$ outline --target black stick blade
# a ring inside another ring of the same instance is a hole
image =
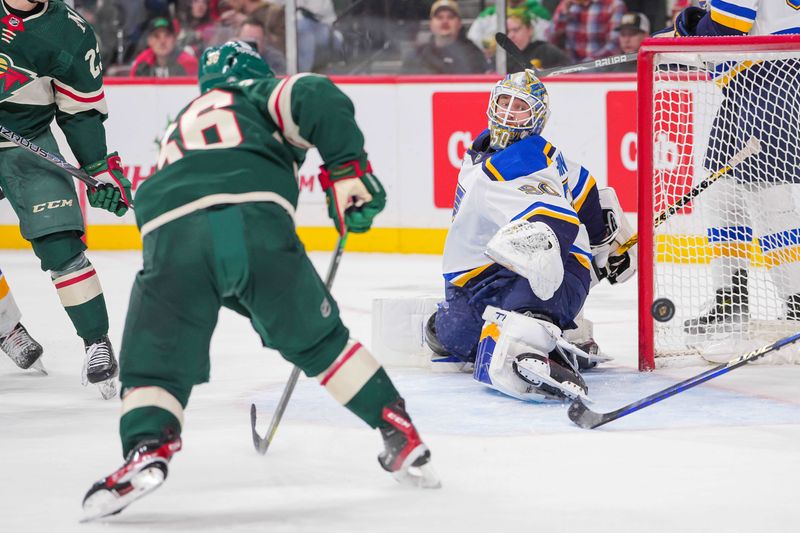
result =
[[[591,410],[583,403],[581,399],[576,399],[570,406],[568,410],[568,416],[570,420],[580,427],[586,429],[592,429],[605,423],[603,415],[595,412]]]
[[[508,37],[505,33],[499,32],[495,33],[496,44],[505,50],[509,57],[512,59],[522,67],[526,69],[530,69],[534,70],[530,63],[523,55],[521,51]]]

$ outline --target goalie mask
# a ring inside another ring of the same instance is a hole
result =
[[[488,123],[491,138],[490,147],[496,150],[502,150],[511,144],[531,135],[538,135],[542,130],[549,116],[548,96],[545,87],[532,70],[526,69],[525,71],[508,75],[496,84],[492,91],[487,111]]]
[[[199,65],[198,78],[201,93],[205,93],[212,89],[228,83],[249,79],[273,77],[274,73],[255,48],[245,41],[229,41],[220,46],[207,48],[202,54]]]

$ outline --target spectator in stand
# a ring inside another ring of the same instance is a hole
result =
[[[219,18],[216,25],[216,31],[211,41],[210,45],[219,45],[230,40],[235,38],[239,31],[240,27],[247,15],[244,10],[245,6],[244,0],[221,0],[218,2]]]
[[[115,3],[109,0],[79,0],[74,3],[74,9],[92,25],[100,48],[101,57],[106,68],[111,67],[114,63],[118,63],[117,57],[119,53],[119,39],[120,21],[118,8]],[[108,76],[108,70],[103,74]]]
[[[620,33],[620,46],[623,54],[637,53],[642,43],[650,34],[651,30],[651,26],[648,18],[645,14],[636,12],[625,13],[622,19],[621,25],[615,29]],[[630,63],[633,72],[637,71],[635,63]]]
[[[275,74],[280,75],[286,74],[286,65],[285,58],[281,50],[277,49],[266,41],[266,26],[265,13],[258,13],[249,16],[245,19],[240,28],[238,38],[254,44],[256,48]]]
[[[286,55],[285,50],[286,41],[285,30],[285,9],[283,5],[272,4],[265,14],[265,44],[271,47],[279,53],[284,59]]]
[[[626,9],[623,0],[562,0],[554,14],[552,24],[547,33],[548,40],[553,44],[565,50],[574,62],[590,61],[619,54],[620,50],[618,41],[619,35],[615,29],[619,26]]]
[[[337,19],[335,8],[332,0],[296,0],[297,14],[296,18],[298,67],[299,72],[322,71],[333,55],[342,54],[343,38],[340,32],[333,29],[333,24]],[[285,4],[285,0],[273,0],[272,4],[282,9]],[[285,27],[279,31],[285,36]],[[277,18],[271,17],[273,22],[277,22]],[[247,2],[256,0],[243,0]]]
[[[667,5],[667,0],[624,0],[627,7],[628,12],[634,12],[643,14],[649,22],[651,32],[660,30],[665,28],[668,24],[667,14],[668,10]]]
[[[496,48],[495,35],[497,28],[496,6],[489,6],[481,12],[471,25],[466,36],[477,46],[481,48],[487,58],[493,58]],[[546,30],[550,23],[551,17],[551,12],[541,5],[540,0],[507,0],[508,17],[513,12],[523,11],[527,14],[532,26],[534,40],[539,40],[544,38]]]
[[[651,27],[647,16],[642,13],[634,12],[630,12],[623,15],[620,26],[615,29],[619,32],[619,40],[622,54],[637,53],[643,41],[650,35]],[[637,64],[634,60],[630,62],[617,64],[603,69],[604,72],[629,72],[633,73],[637,71]]]
[[[298,13],[297,22],[298,48],[298,71],[303,72],[322,69],[328,61],[331,52],[340,54],[343,44],[343,39],[340,33],[334,31],[332,26],[337,17],[332,0],[297,0]],[[280,4],[284,0],[278,0]]]
[[[144,76],[164,78],[178,76],[196,76],[198,68],[198,61],[194,56],[176,47],[177,38],[174,27],[170,20],[163,17],[154,18],[148,25],[147,34],[147,48],[136,57],[130,71],[130,76]]]
[[[436,0],[433,4],[430,11],[430,25],[431,37],[429,42],[419,47],[404,58],[402,66],[402,73],[454,74],[475,73],[482,73],[488,71],[488,66],[481,50],[465,37],[463,32],[462,21],[458,4],[455,0]]]
[[[510,57],[507,58],[507,73],[521,72],[524,68],[549,68],[570,64],[570,58],[564,51],[546,41],[538,40],[533,40],[534,30],[531,21],[527,12],[523,10],[512,10],[507,16],[507,34],[509,38],[521,51],[524,58],[528,61],[529,65],[523,67]]]
[[[180,27],[177,39],[177,47],[182,50],[192,51],[197,58],[211,43],[216,31],[215,25],[208,0],[178,0],[177,17]]]

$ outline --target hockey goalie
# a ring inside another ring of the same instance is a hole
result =
[[[565,332],[574,331],[582,308],[592,284],[605,277],[611,283],[623,282],[633,276],[636,266],[635,248],[626,250],[619,248],[633,233],[625,220],[613,189],[598,189],[594,178],[586,168],[567,159],[563,153],[540,134],[549,116],[547,91],[531,70],[506,76],[493,87],[488,107],[488,129],[478,136],[464,158],[456,191],[452,224],[447,237],[443,259],[445,298],[427,324],[425,334],[429,346],[436,353],[474,362],[474,379],[515,398],[534,401],[570,399],[587,396],[588,390],[580,372],[602,359],[595,350],[585,350],[588,344],[565,340]]]

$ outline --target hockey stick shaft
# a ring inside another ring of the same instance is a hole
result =
[[[259,454],[264,455],[272,441],[297,383],[301,371],[299,367],[294,366],[285,387],[267,431],[263,438],[259,435],[256,429],[257,411],[255,404],[251,404],[251,424],[252,436],[255,449]],[[330,292],[345,246],[347,237],[347,233],[339,236],[334,254],[328,269],[325,282],[326,289]]]
[[[793,343],[800,340],[800,332],[754,350],[699,374],[609,413],[598,413],[590,410],[579,399],[570,406],[568,414],[570,419],[579,426],[588,429],[595,428],[635,412],[722,375]]]
[[[31,141],[23,137],[2,125],[0,125],[0,135],[10,141],[57,166],[70,174],[77,179],[94,188],[98,188],[104,185],[102,182],[94,178],[83,170],[73,166],[58,156],[49,152]]]
[[[637,60],[638,54],[634,53],[618,55],[568,66],[563,66],[544,69],[535,69],[531,64],[523,55],[520,49],[510,40],[506,34],[499,32],[495,34],[496,43],[506,51],[509,56],[517,63],[524,68],[530,69],[534,70],[538,78],[557,75],[590,71],[599,69],[618,64],[625,63]]]
[[[759,153],[761,149],[760,141],[755,137],[751,137],[740,151],[732,157],[726,165],[703,180],[680,198],[665,210],[658,214],[654,219],[654,228],[656,228],[676,213],[717,180],[731,171],[738,165],[748,158]],[[620,246],[614,253],[620,255],[624,253],[638,242],[638,232]]]

